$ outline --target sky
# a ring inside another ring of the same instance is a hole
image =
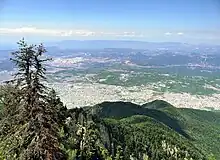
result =
[[[104,40],[135,40],[155,42],[175,42],[198,43],[220,44],[220,0],[0,0],[0,42],[14,42],[24,37],[32,41],[48,41],[67,40],[71,39],[76,40],[91,40],[95,39]]]

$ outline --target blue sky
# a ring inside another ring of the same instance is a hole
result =
[[[173,41],[193,43],[211,43],[220,44],[220,0],[35,0],[0,0],[0,41],[16,41],[23,36],[34,41],[43,41],[71,39],[123,39],[130,40],[153,41]]]

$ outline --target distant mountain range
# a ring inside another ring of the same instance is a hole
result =
[[[148,49],[152,50],[159,49],[167,49],[171,50],[188,49],[192,50],[193,49],[204,49],[212,47],[220,49],[220,45],[208,45],[202,44],[196,45],[184,43],[176,42],[149,42],[139,41],[119,40],[63,40],[65,41],[48,42],[44,42],[45,46],[49,47],[53,47],[53,49],[57,48],[62,49],[95,49],[114,48],[121,48],[140,49]],[[0,50],[7,49],[12,49],[16,48],[16,43],[12,44],[1,44],[0,42]]]
[[[52,43],[53,46],[59,46],[59,48],[78,49],[94,49],[113,48],[123,48],[142,49],[148,49],[162,47],[174,47],[179,46],[184,44],[172,42],[161,43],[157,43],[138,41],[129,41],[111,40],[87,40],[83,41],[73,40],[65,40],[67,41],[63,41]],[[50,42],[49,45],[51,44]]]
[[[198,45],[194,45],[185,43],[175,42],[151,42],[137,41],[133,41],[113,40],[85,40],[81,41],[77,40],[64,40],[66,41],[54,42],[50,43],[46,43],[47,46],[58,46],[59,48],[66,49],[94,49],[113,48],[122,48],[141,49],[172,49],[176,50],[181,49],[190,49],[203,48],[212,47],[219,48],[220,50],[220,46],[214,45],[204,45],[202,44]]]

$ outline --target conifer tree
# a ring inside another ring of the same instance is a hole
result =
[[[9,82],[14,82],[19,89],[24,93],[19,96],[24,96],[22,97],[24,101],[25,103],[26,101],[25,110],[29,110],[29,108],[31,104],[31,94],[32,86],[31,88],[32,80],[32,76],[33,72],[32,68],[34,61],[33,61],[35,50],[34,50],[36,46],[34,45],[28,45],[23,38],[23,39],[18,42],[19,48],[19,50],[12,53],[13,58],[11,58],[11,61],[14,62],[17,67],[18,70],[16,74],[14,74],[14,79],[11,81]]]
[[[21,95],[23,102],[23,110],[19,113],[23,120],[22,124],[26,124],[27,127],[25,131],[22,136],[24,140],[20,147],[23,148],[22,152],[17,154],[19,159],[34,160],[47,159],[45,160],[64,159],[64,155],[61,151],[59,147],[59,134],[58,136],[59,128],[60,118],[58,112],[57,105],[63,106],[55,97],[48,102],[48,97],[52,96],[54,95],[48,95],[48,88],[45,86],[43,81],[46,79],[45,74],[46,69],[43,63],[50,59],[43,58],[43,54],[47,51],[41,43],[39,46],[33,45],[29,45],[22,39],[19,43],[19,50],[12,53],[13,57],[11,59],[15,64],[18,68],[18,72],[14,76],[14,80],[10,81],[15,83],[17,88],[21,90]]]

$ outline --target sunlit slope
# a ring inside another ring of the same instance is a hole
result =
[[[95,106],[93,110],[101,117],[113,119],[118,121],[114,123],[121,123],[127,127],[127,124],[141,127],[143,129],[142,125],[149,126],[150,130],[154,129],[159,130],[165,127],[169,129],[169,133],[179,135],[191,143],[195,145],[198,149],[203,150],[205,154],[210,155],[212,152],[218,160],[220,157],[220,148],[218,144],[220,137],[220,113],[216,112],[207,111],[191,109],[176,108],[167,102],[158,100],[152,102],[144,104],[142,106],[127,102],[104,102]],[[159,136],[162,134],[158,134],[155,132],[154,136]]]

